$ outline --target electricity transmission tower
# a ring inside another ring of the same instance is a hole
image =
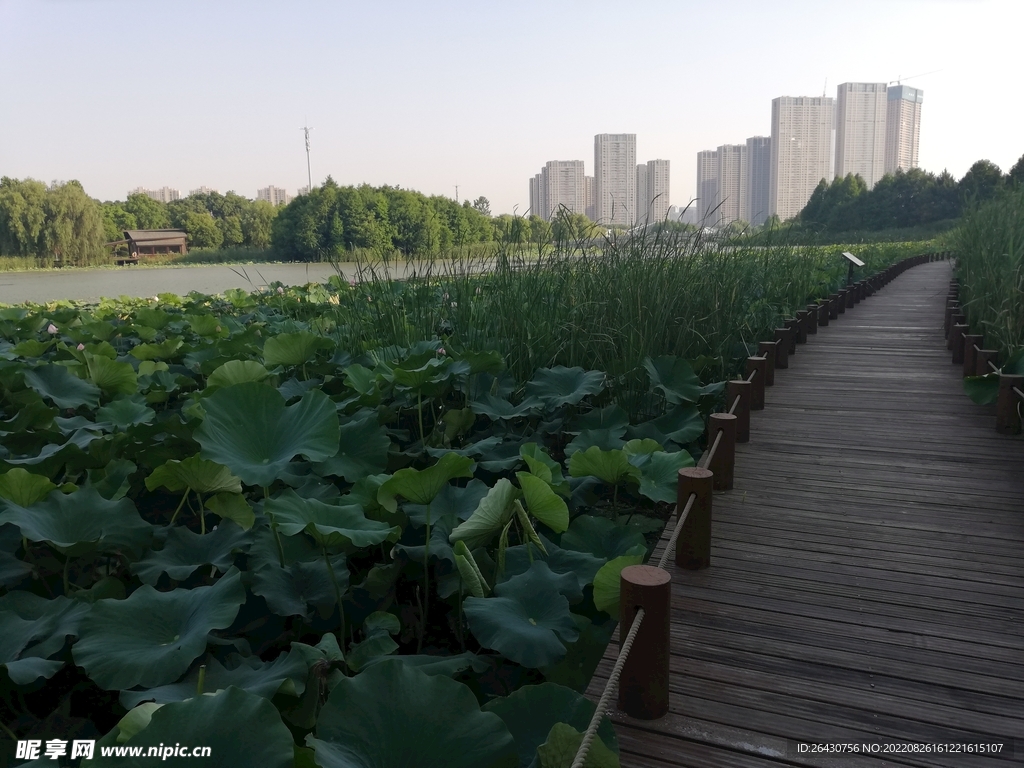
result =
[[[307,156],[307,168],[308,182],[307,193],[312,191],[310,158],[310,133],[313,129],[307,125],[303,127],[305,139],[305,148]]]

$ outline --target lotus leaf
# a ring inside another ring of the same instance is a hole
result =
[[[280,691],[286,689],[298,695],[304,690],[308,667],[304,654],[293,648],[272,661],[264,663],[257,658],[236,657],[233,665],[226,667],[214,656],[208,655],[205,660],[204,693],[213,693],[232,686],[269,699]],[[144,690],[126,690],[121,692],[119,699],[124,708],[135,707],[144,702],[151,701],[161,704],[186,700],[197,695],[199,672],[199,664],[194,664],[188,674],[180,681],[163,686]]]
[[[294,740],[275,707],[268,699],[232,686],[212,695],[197,696],[186,701],[168,703],[153,711],[149,725],[125,742],[126,746],[154,747],[177,744],[208,746],[218,768],[292,768],[294,761]],[[153,757],[101,757],[97,751],[95,766],[99,768],[110,766],[133,768],[152,765]],[[169,766],[194,765],[196,761],[193,757],[163,757],[161,764]]]
[[[609,560],[625,554],[637,546],[647,547],[643,535],[636,530],[615,523],[609,519],[587,515],[581,515],[573,520],[568,530],[562,537],[560,543],[562,547],[581,552],[587,552],[601,559]]]
[[[646,547],[642,553],[616,557],[605,564],[598,572],[594,580],[594,592],[593,596],[595,607],[613,617],[617,617],[619,611],[620,581],[621,571],[627,566],[641,564],[644,558]]]
[[[29,507],[45,498],[56,486],[43,476],[31,473],[17,466],[0,476],[0,497],[8,500],[21,507]]]
[[[397,537],[401,530],[384,523],[367,519],[360,506],[327,504],[314,499],[303,499],[290,489],[267,501],[263,509],[276,520],[280,533],[289,537],[304,532],[309,533],[320,543],[327,546],[351,545],[360,548],[378,544]]]
[[[228,468],[216,462],[202,459],[198,454],[182,460],[169,460],[154,470],[146,480],[146,487],[152,491],[162,486],[172,492],[179,492],[189,489],[202,494],[230,493],[237,494],[242,492],[241,480],[232,474]]]
[[[99,549],[103,551],[126,550],[139,550],[147,544],[152,534],[152,527],[140,517],[133,502],[125,498],[115,501],[104,499],[94,488],[85,488],[66,495],[57,490],[52,491],[45,499],[27,508],[8,501],[0,502],[0,523],[10,523],[17,526],[25,537],[32,541],[47,541],[60,548],[71,548],[82,544],[86,550]]]
[[[109,395],[133,395],[137,389],[137,375],[130,363],[115,361],[103,356],[95,355],[88,355],[87,360],[89,379],[104,392]]]
[[[6,665],[11,680],[17,685],[25,685],[41,677],[48,678],[63,666],[63,660],[47,661],[49,657],[64,649],[67,637],[77,637],[82,619],[89,609],[87,604],[63,597],[48,600],[25,591],[15,591],[0,597],[0,663]]]
[[[549,682],[536,685],[526,685],[505,697],[494,699],[484,705],[483,710],[497,714],[505,722],[515,741],[521,768],[529,768],[537,755],[537,749],[546,742],[553,726],[557,723],[567,723],[580,731],[586,731],[595,710],[595,705],[581,694],[569,688]],[[599,727],[598,736],[603,742],[617,749],[617,740],[610,720],[606,716]]]
[[[44,445],[37,455],[20,458],[12,458],[8,456],[3,459],[8,465],[38,465],[55,458],[64,462],[76,455],[80,457],[89,445],[100,438],[93,432],[83,429],[77,429],[63,444],[51,443]]]
[[[137,466],[132,462],[125,459],[113,459],[105,467],[88,469],[89,486],[93,488],[104,498],[114,500],[124,497],[130,489],[130,478],[137,471]]]
[[[670,404],[676,405],[682,403],[695,403],[701,395],[701,388],[700,381],[690,364],[684,359],[669,355],[652,358],[646,358],[643,364],[649,375],[652,391],[660,392]]]
[[[224,521],[214,530],[204,535],[194,533],[186,528],[176,527],[169,530],[163,548],[159,550],[152,550],[131,566],[131,570],[146,584],[156,586],[160,576],[165,573],[173,580],[182,581],[190,577],[195,570],[204,565],[212,565],[223,573],[231,567],[236,552],[247,552],[252,545],[252,536],[230,521]]]
[[[177,352],[182,346],[182,339],[171,337],[159,344],[153,343],[146,343],[140,344],[131,349],[130,354],[138,360],[142,361],[163,360],[170,359],[176,356]]]
[[[146,702],[130,710],[117,724],[118,735],[116,739],[117,743],[122,744],[150,724],[153,713],[163,705],[153,702]]]
[[[255,516],[252,508],[241,494],[231,493],[219,493],[209,498],[204,501],[205,509],[215,514],[223,519],[232,521],[244,530],[251,529],[255,521]]]
[[[964,390],[970,399],[977,404],[989,405],[996,402],[998,398],[999,386],[999,373],[993,372],[979,376],[968,376],[963,379]]]
[[[526,667],[535,668],[550,665],[565,656],[566,650],[564,643],[571,643],[578,638],[578,630],[569,609],[569,602],[561,591],[567,587],[570,576],[554,574],[545,563],[538,561],[533,564],[527,572],[495,586],[493,597],[483,599],[470,597],[464,600],[464,609],[471,631],[483,647],[497,650],[508,658]]]
[[[599,429],[586,429],[582,431],[571,441],[567,444],[565,450],[566,456],[570,456],[579,451],[584,451],[595,446],[605,451],[610,451],[622,448],[625,442],[622,438],[625,433],[625,427],[614,427]]]
[[[210,314],[186,314],[183,318],[187,321],[192,332],[201,337],[213,337],[227,334],[220,320],[217,316]]]
[[[179,678],[207,647],[207,635],[213,630],[230,627],[246,597],[239,573],[235,571],[219,579],[214,585],[160,592],[147,585],[141,586],[125,600],[99,600],[81,622],[79,641],[72,648],[73,658],[100,687],[107,690],[121,690],[141,685],[150,688],[167,684]]]
[[[651,454],[648,463],[641,468],[641,481],[639,490],[641,494],[654,501],[670,503],[676,501],[678,482],[678,473],[681,468],[694,466],[693,457],[686,451],[670,453],[659,451]]]
[[[617,621],[611,618],[598,625],[586,617],[572,614],[580,634],[578,639],[567,646],[566,656],[555,664],[545,667],[541,671],[546,680],[560,684],[582,693],[586,691],[600,662],[604,655]]]
[[[517,765],[515,744],[505,725],[497,715],[480,711],[476,698],[468,687],[441,675],[430,675],[396,660],[389,659],[369,667],[355,677],[343,679],[333,690],[317,721],[315,736],[307,736],[307,743],[315,749],[317,765],[328,768],[511,768]]]
[[[352,670],[357,671],[373,660],[388,656],[398,650],[399,646],[390,636],[401,632],[401,625],[397,617],[389,613],[377,611],[369,615],[363,624],[364,640],[351,646],[345,661]]]
[[[550,368],[538,369],[526,387],[526,395],[540,398],[549,408],[568,404],[573,405],[577,404],[586,396],[600,393],[604,388],[604,374],[600,371],[585,371],[580,367],[568,368],[561,365]]]
[[[219,366],[207,379],[207,391],[209,392],[216,389],[249,382],[260,382],[266,379],[270,374],[263,365],[253,360],[231,360]]]
[[[670,440],[682,446],[694,441],[702,435],[705,429],[704,419],[696,406],[682,404],[677,406],[664,415],[655,419],[627,429],[627,436],[634,438],[651,438],[664,445]]]
[[[535,397],[527,397],[518,405],[514,405],[504,398],[488,393],[483,393],[476,399],[470,402],[469,406],[473,413],[484,415],[494,421],[515,419],[534,414],[543,405],[543,401]]]
[[[561,548],[542,536],[547,554],[539,553],[535,549],[527,552],[527,545],[523,544],[508,548],[505,553],[505,570],[503,575],[505,579],[527,572],[534,561],[543,560],[555,574],[572,574],[577,580],[579,591],[592,583],[597,572],[606,561],[589,553]]]
[[[50,364],[31,370],[26,371],[24,375],[26,385],[51,401],[61,409],[83,407],[95,408],[99,405],[100,388],[71,374],[65,366]]]
[[[479,506],[481,500],[487,495],[489,488],[484,482],[478,479],[472,479],[464,489],[450,484],[443,487],[430,504],[431,515],[433,520],[438,520],[446,516],[451,516],[458,520],[467,520]],[[406,503],[404,509],[410,521],[417,525],[424,525],[426,520],[427,505]]]
[[[602,429],[621,430],[629,425],[629,417],[625,410],[617,404],[614,403],[603,408],[593,410],[576,418],[573,423],[573,430],[568,430],[572,433],[577,433],[587,430],[598,430]]]
[[[382,485],[378,491],[378,501],[386,509],[393,512],[397,508],[396,497],[400,496],[415,504],[429,504],[450,480],[461,477],[471,477],[474,464],[472,459],[449,452],[433,465],[423,470],[408,468],[401,469]]]
[[[568,508],[564,500],[556,494],[550,485],[542,479],[530,473],[518,472],[517,477],[521,486],[527,510],[540,521],[556,533],[562,533],[569,527],[569,515]]]
[[[487,493],[468,520],[462,523],[452,531],[449,540],[453,543],[462,539],[471,550],[487,544],[500,533],[515,512],[514,503],[521,492],[508,480],[502,477]]]
[[[367,411],[340,425],[340,441],[337,454],[314,466],[319,474],[326,476],[332,475],[342,477],[346,480],[353,483],[369,475],[381,473],[386,468],[391,441],[386,432],[379,424],[375,412]]]
[[[423,654],[417,655],[383,656],[370,660],[363,666],[364,670],[379,663],[387,661],[394,661],[418,670],[430,675],[440,675],[451,677],[469,669],[477,673],[483,673],[491,666],[484,658],[470,652],[466,652],[458,655],[444,656]]]
[[[268,338],[264,346],[264,363],[268,366],[273,367],[278,365],[291,366],[297,366],[312,360],[320,349],[326,349],[333,348],[334,344],[331,340],[325,337],[315,335],[305,330],[300,330],[295,333],[282,333]]]
[[[152,422],[156,415],[154,410],[133,399],[122,397],[97,410],[96,415],[98,420],[123,430],[137,424],[148,424]]]
[[[539,764],[538,768],[571,768],[583,739],[583,733],[562,721],[553,726],[544,744],[537,749]],[[608,748],[599,734],[591,744],[586,758],[583,764],[584,768],[620,768],[620,762],[617,755]]]
[[[530,472],[549,483],[556,492],[563,496],[568,496],[570,492],[569,483],[564,479],[562,466],[554,460],[541,448],[535,443],[526,443],[520,447],[520,453],[529,468]]]
[[[613,485],[623,481],[639,482],[640,476],[639,470],[630,463],[625,452],[620,449],[616,450],[603,450],[595,446],[582,451],[578,451],[571,456],[569,463],[569,472],[572,477],[594,476],[606,483]]]
[[[220,389],[204,401],[205,418],[195,433],[195,440],[203,447],[202,455],[228,467],[247,484],[268,487],[283,473],[294,456],[301,455],[313,462],[323,461],[337,452],[339,436],[337,413],[333,403],[320,390],[312,390],[291,406],[286,406],[284,399],[276,390],[256,382],[247,382]]]
[[[463,541],[459,541],[454,545],[453,552],[457,569],[467,592],[474,597],[483,598],[490,592],[490,588],[472,554]]]
[[[251,591],[265,599],[271,611],[280,616],[299,616],[308,620],[310,616],[308,605],[312,605],[323,618],[329,617],[337,604],[337,592],[333,582],[338,581],[338,588],[343,594],[349,587],[349,573],[344,555],[335,555],[330,557],[334,578],[322,557],[306,562],[291,563],[282,569],[277,563],[268,564],[253,573]]]

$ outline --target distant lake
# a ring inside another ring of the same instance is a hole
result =
[[[311,282],[323,282],[337,272],[332,265],[323,263],[303,264],[261,264],[154,268],[125,267],[113,269],[76,269],[30,272],[0,272],[0,304],[16,304],[25,302],[42,303],[62,299],[94,302],[104,297],[115,298],[119,296],[143,297],[166,293],[184,295],[192,291],[215,295],[231,288],[254,290],[278,281],[287,285],[301,285]],[[353,264],[342,264],[341,268],[346,278],[355,277],[356,270]]]

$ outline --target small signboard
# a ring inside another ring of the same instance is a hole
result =
[[[854,266],[861,267],[865,265],[865,263],[851,253],[847,252],[843,252],[842,255],[851,262]]]

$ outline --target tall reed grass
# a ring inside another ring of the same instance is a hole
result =
[[[515,241],[497,243],[492,257],[456,252],[443,259],[417,263],[414,279],[396,280],[396,265],[387,259],[359,262],[359,277],[331,309],[342,341],[347,347],[366,350],[389,345],[407,346],[419,340],[441,337],[457,347],[500,351],[519,382],[529,379],[537,368],[561,364],[603,370],[610,376],[616,399],[636,410],[647,387],[642,361],[647,357],[670,354],[696,361],[708,381],[731,374],[784,317],[844,285],[847,262],[839,256],[843,247],[754,246],[708,240],[700,234],[651,230],[592,240],[568,240],[546,248]],[[856,252],[866,262],[865,275],[917,251],[906,243],[859,247]]]
[[[951,239],[957,254],[957,273],[960,280],[961,303],[973,331],[984,333],[986,347],[999,349],[1003,359],[1024,346],[1024,187],[1004,194],[996,199],[967,212]]]

